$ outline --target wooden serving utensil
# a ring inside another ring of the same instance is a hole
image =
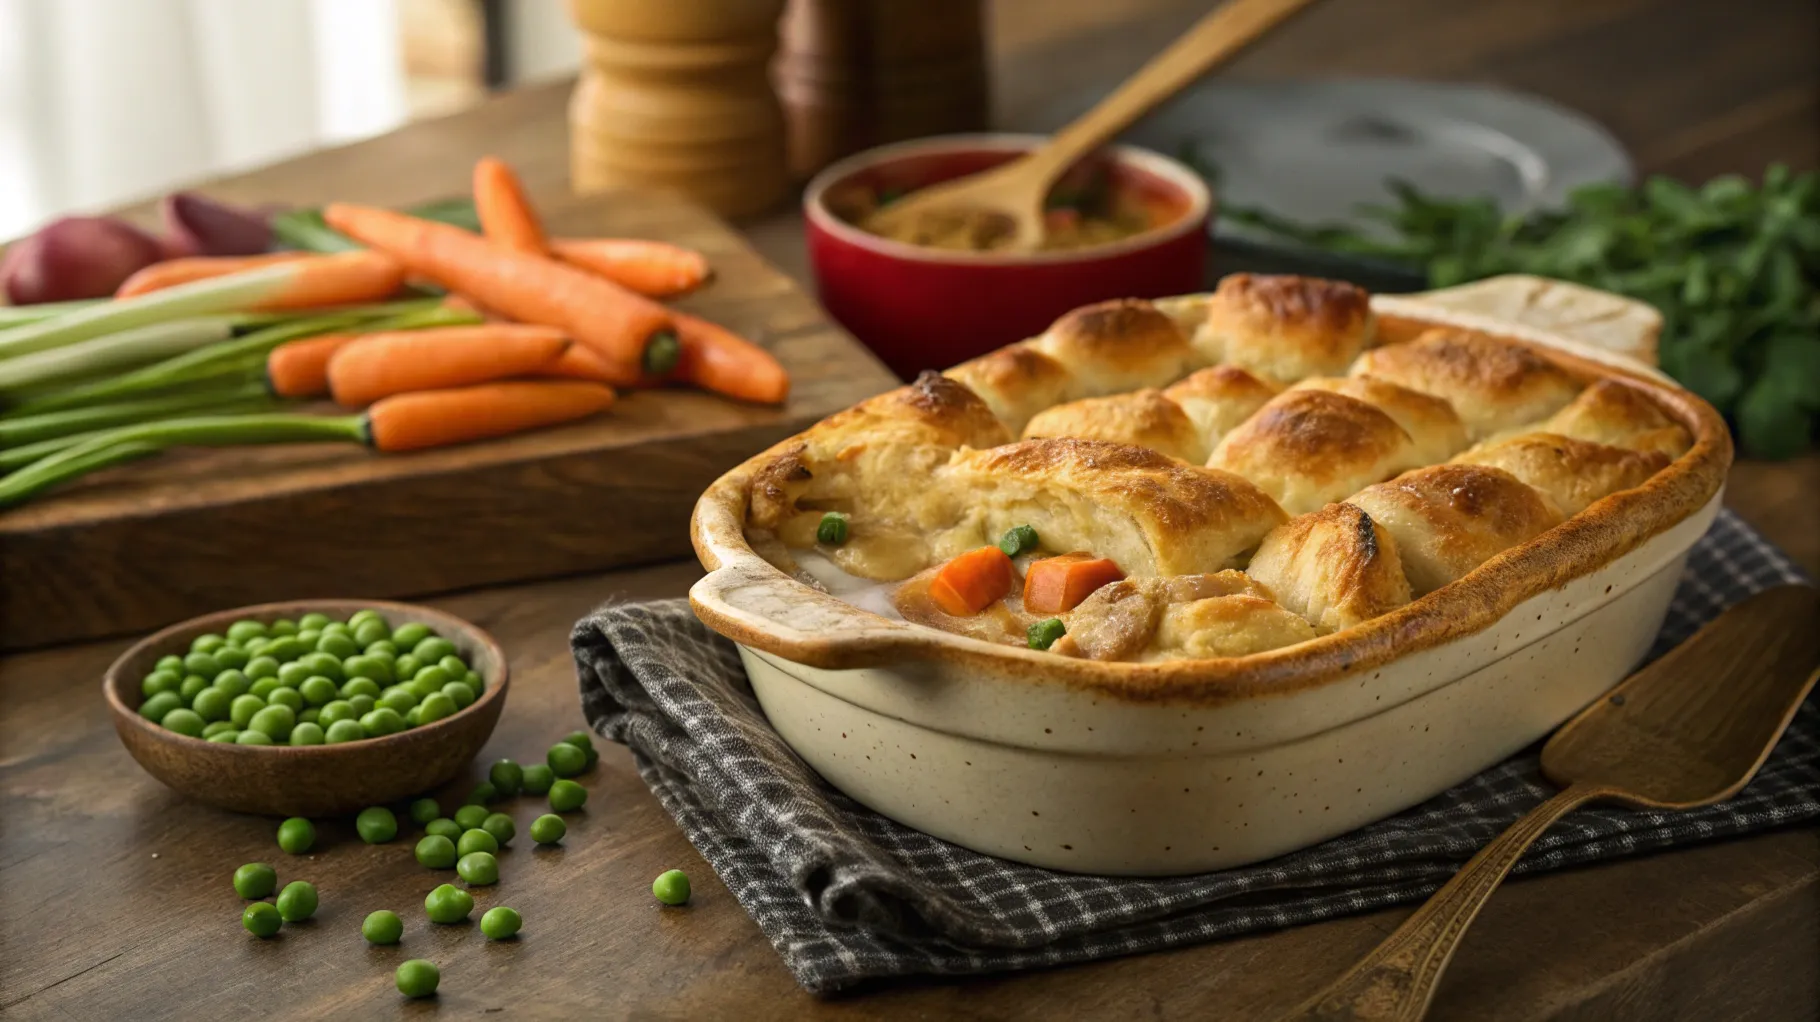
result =
[[[874,233],[889,233],[918,218],[933,215],[983,214],[1004,218],[1014,229],[1002,251],[1030,251],[1039,247],[1044,237],[1044,200],[1056,180],[1080,158],[1095,149],[1218,64],[1227,59],[1314,0],[1233,0],[1210,13],[1098,104],[1058,132],[1039,149],[1001,166],[918,190],[868,216],[863,226]]]
[[[1764,590],[1726,611],[1677,648],[1635,674],[1561,728],[1542,749],[1542,772],[1563,790],[1520,819],[1483,850],[1363,961],[1283,1019],[1418,1020],[1424,1015],[1443,972],[1467,927],[1520,856],[1550,825],[1575,808],[1595,800],[1611,800],[1643,808],[1684,809],[1716,803],[1738,792],[1759,769],[1820,676],[1820,589],[1791,585]]]

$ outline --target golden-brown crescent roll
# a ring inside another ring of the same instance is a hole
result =
[[[982,399],[1014,435],[1021,433],[1030,418],[1045,409],[1069,400],[1072,396],[1073,378],[1068,369],[1029,343],[1019,343],[1002,348],[949,369],[945,375],[964,384]]]
[[[951,524],[957,513],[948,494],[930,484],[930,477],[958,447],[999,445],[1011,439],[1003,425],[971,389],[928,371],[911,384],[870,399],[821,421],[792,441],[778,447],[751,482],[749,519],[756,527],[773,530],[788,546],[805,547],[815,543],[815,528],[824,512],[833,510],[851,514],[850,541],[829,552],[842,568],[861,577],[887,579],[903,578],[926,565],[929,556],[921,534]]]
[[[1568,373],[1523,346],[1464,331],[1436,328],[1406,343],[1389,345],[1368,351],[1355,362],[1348,375],[1375,377],[1448,400],[1463,421],[1470,439],[1477,441],[1498,432],[1538,421],[1565,406],[1581,388]]]
[[[1162,387],[1178,379],[1200,363],[1185,334],[1174,321],[1146,300],[1122,299],[1080,307],[1060,317],[1034,344],[1044,353],[1068,369],[1073,378],[1072,394],[1077,397],[1101,396],[1148,387]]]
[[[1296,388],[1326,390],[1362,400],[1384,412],[1408,433],[1415,445],[1412,456],[1417,464],[1433,464],[1446,460],[1467,447],[1466,432],[1458,414],[1446,400],[1386,381],[1368,377],[1315,377],[1297,382]]]
[[[1268,531],[1286,519],[1280,508],[1248,481],[1228,473],[1183,464],[1145,448],[1094,440],[1037,438],[983,450],[961,449],[927,486],[944,489],[964,502],[964,522],[944,534],[939,550],[948,555],[998,539],[1008,528],[1028,524],[1036,530],[1042,549],[1055,553],[1083,551],[1114,560],[1128,577],[1207,573],[1238,566]]]
[[[1236,366],[1220,365],[1200,369],[1165,389],[1163,394],[1182,408],[1198,429],[1205,443],[1210,446],[1257,411],[1277,393],[1277,388]]]
[[[1388,414],[1356,398],[1321,390],[1301,389],[1284,391],[1220,441],[1207,465],[1233,472],[1253,481],[1291,514],[1307,513],[1417,464],[1412,439]]]
[[[1476,465],[1448,464],[1417,469],[1354,494],[1347,502],[1360,508],[1393,537],[1413,593],[1417,598],[1457,579],[1500,552],[1524,542],[1561,522],[1563,516],[1550,499],[1502,469]]]
[[[1691,438],[1686,429],[1675,422],[1640,389],[1607,377],[1592,384],[1570,403],[1536,428],[1541,431],[1642,451],[1657,451],[1674,460],[1691,447]]]
[[[1565,516],[1576,514],[1595,501],[1617,491],[1638,486],[1672,461],[1669,455],[1660,451],[1637,451],[1551,433],[1532,433],[1477,447],[1455,459],[1458,463],[1484,465],[1500,468],[1550,497]]]
[[[1198,465],[1206,460],[1209,445],[1184,409],[1155,389],[1146,388],[1132,392],[1071,402],[1045,410],[1031,419],[1024,431],[1024,437],[1073,437],[1135,444]]]
[[[1413,597],[1393,536],[1358,506],[1341,502],[1295,518],[1266,535],[1245,572],[1264,585],[1281,605],[1302,616],[1324,634],[1366,621],[1408,603]]]
[[[1367,292],[1349,283],[1315,278],[1238,273],[1225,276],[1209,300],[1206,322],[1193,338],[1204,360],[1238,366],[1264,379],[1283,385],[1313,375],[1339,375],[1370,343],[1375,328]]]

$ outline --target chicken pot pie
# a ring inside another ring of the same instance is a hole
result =
[[[1426,600],[1615,494],[1642,486],[1693,445],[1688,428],[1644,388],[1571,369],[1519,342],[1449,327],[1379,347],[1368,296],[1347,283],[1235,274],[1202,300],[1108,301],[1070,312],[1039,337],[1006,347],[834,415],[759,458],[749,486],[747,529],[754,548],[800,578],[810,554],[877,589],[905,620],[976,638],[1092,660],[1143,662],[1245,656],[1345,631]]]

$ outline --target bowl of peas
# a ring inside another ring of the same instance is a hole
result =
[[[146,771],[173,789],[205,803],[243,812],[303,817],[341,814],[415,795],[443,784],[460,772],[483,747],[502,713],[509,682],[504,654],[488,633],[458,618],[426,607],[387,602],[322,599],[252,606],[206,615],[167,628],[133,645],[109,668],[103,690],[118,733],[130,754]]]

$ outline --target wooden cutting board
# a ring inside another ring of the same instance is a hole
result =
[[[885,368],[724,223],[680,198],[660,194],[614,193],[542,203],[551,232],[568,236],[636,236],[673,241],[705,252],[717,273],[712,283],[676,306],[726,325],[775,352],[793,376],[793,394],[784,408],[753,407],[691,390],[628,393],[605,417],[492,442],[406,455],[378,455],[352,446],[316,444],[176,451],[101,474],[0,514],[0,649],[146,630],[209,611],[256,602],[316,596],[399,597],[675,558],[690,552],[686,523],[696,497],[715,478],[751,454],[826,415],[897,383]]]

